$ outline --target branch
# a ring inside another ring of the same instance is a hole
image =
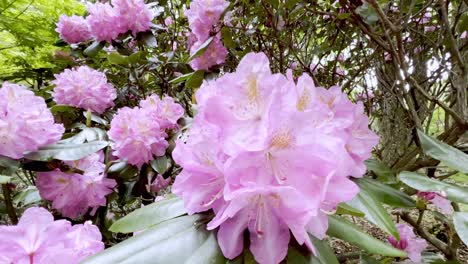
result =
[[[18,222],[18,218],[16,214],[15,207],[14,209],[11,197],[11,193],[9,188],[7,184],[2,184],[2,189],[4,197],[6,209],[8,215],[12,223],[16,225]]]

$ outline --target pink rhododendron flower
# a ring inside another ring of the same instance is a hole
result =
[[[61,139],[64,130],[63,125],[54,123],[54,119],[43,98],[38,96],[35,96],[33,92],[20,85],[4,82],[0,90],[0,156],[5,156],[16,159],[22,158],[25,152],[36,151],[40,147],[54,143]]]
[[[54,221],[53,215],[45,209],[37,207],[33,207],[26,210],[23,214],[17,226],[0,226],[0,259],[1,263],[32,263],[36,264],[65,263],[77,264],[86,258],[99,252],[105,249],[99,229],[88,221],[83,224],[72,226],[70,222],[63,220]]]
[[[125,160],[130,164],[135,165],[140,168],[145,163],[154,159],[154,156],[161,156],[165,154],[166,149],[169,145],[165,138],[167,135],[158,123],[146,109],[137,107],[133,108],[124,107],[118,110],[117,114],[113,118],[111,122],[111,127],[108,133],[109,137],[113,142],[111,146],[113,150],[113,154],[121,159]]]
[[[389,237],[388,240],[394,247],[406,251],[408,254],[408,258],[412,261],[416,263],[421,263],[422,259],[421,254],[423,250],[427,247],[427,242],[423,239],[417,238],[413,231],[412,227],[405,224],[397,224],[397,229],[400,236],[400,240],[398,241],[392,236]]]
[[[122,25],[122,19],[120,16],[119,12],[108,3],[101,3],[97,2],[92,4],[88,2],[87,9],[89,14],[86,19],[90,28],[90,30],[95,39],[99,41],[105,41],[110,42],[114,39],[118,37],[120,33],[126,32],[126,30]]]
[[[184,110],[180,104],[176,103],[172,97],[166,96],[161,100],[158,95],[153,94],[140,102],[140,107],[144,110],[148,112],[148,114],[152,116],[152,118],[156,119],[158,123],[160,128],[164,130],[169,129],[177,128],[177,122],[182,116],[183,118]]]
[[[243,251],[244,231],[248,229],[250,236],[250,249],[258,263],[279,264],[286,256],[291,232],[298,244],[304,244],[315,254],[308,232],[320,239],[324,238],[328,225],[326,213],[335,210],[338,203],[351,200],[360,190],[347,176],[361,177],[365,171],[364,160],[369,157],[373,146],[377,144],[378,138],[369,128],[362,104],[353,104],[338,86],[327,89],[315,86],[311,77],[307,75],[300,76],[295,84],[293,78],[271,72],[268,59],[264,53],[249,53],[242,59],[234,73],[228,73],[215,80],[205,81],[196,93],[197,113],[190,129],[177,140],[172,158],[184,169],[176,178],[172,191],[184,200],[185,207],[190,214],[212,209],[216,215],[208,225],[208,229],[218,228],[218,241],[225,256],[232,259]]]
[[[437,27],[435,26],[425,26],[424,28],[424,32],[433,32],[435,31]]]
[[[52,206],[59,211],[65,217],[75,218],[86,213],[89,208],[93,208],[92,215],[96,211],[98,207],[106,205],[106,196],[112,192],[112,188],[116,186],[115,180],[107,178],[105,172],[105,165],[103,162],[103,154],[95,153],[87,157],[77,161],[67,161],[66,164],[73,168],[83,171],[83,174],[77,173],[71,173],[63,172],[58,169],[48,172],[42,172],[38,173],[36,184],[42,198],[53,201]]]
[[[190,66],[195,70],[208,70],[211,66],[221,64],[225,62],[225,59],[228,53],[226,49],[222,44],[220,34],[218,34],[213,40],[204,52],[204,53],[190,62]],[[205,42],[203,41],[195,42],[191,48],[191,54],[193,55],[196,50]]]
[[[468,38],[468,31],[465,31],[460,35],[460,39],[464,39]]]
[[[87,21],[83,17],[74,15],[70,16],[61,15],[57,24],[56,32],[59,33],[61,39],[70,44],[86,41],[92,38]]]
[[[446,214],[451,214],[453,213],[453,209],[451,205],[451,202],[443,196],[436,192],[418,192],[418,197],[419,197],[427,201],[432,203],[437,207],[441,210],[440,211]]]
[[[170,16],[169,16],[165,18],[164,22],[166,26],[169,26],[173,24],[173,18]]]
[[[116,10],[117,10],[120,22],[120,27],[123,29],[121,33],[124,33],[129,30],[135,35],[140,32],[142,32],[150,30],[154,16],[152,12],[145,3],[144,0],[113,0],[112,4]]]
[[[148,181],[152,183],[149,183],[151,184],[147,185],[147,190],[148,192],[157,193],[162,190],[169,186],[169,185],[171,182],[171,178],[164,179],[162,175],[158,174],[157,176],[152,182],[150,177],[148,177]]]
[[[53,93],[54,101],[58,104],[70,105],[92,111],[101,114],[108,108],[114,105],[113,101],[116,99],[117,95],[116,90],[113,85],[107,82],[107,78],[105,74],[86,66],[82,66],[69,70],[71,69],[67,69],[63,72],[55,75],[56,79],[52,82],[56,86]]]

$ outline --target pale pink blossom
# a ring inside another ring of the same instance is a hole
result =
[[[460,39],[464,39],[468,38],[468,31],[465,31],[460,35]]]
[[[114,150],[113,154],[121,159],[125,160],[130,164],[140,167],[144,164],[154,159],[155,156],[163,156],[169,144],[165,138],[167,135],[150,113],[144,109],[137,107],[133,108],[123,107],[117,111],[111,122],[111,127],[108,133],[109,137],[113,142],[110,147]]]
[[[190,62],[190,66],[195,70],[208,70],[212,66],[221,64],[225,62],[226,57],[228,53],[226,48],[222,45],[220,34],[217,34],[204,52],[199,56],[194,59]],[[193,56],[197,50],[203,45],[205,41],[199,41],[194,43],[190,50]]]
[[[156,119],[158,123],[160,128],[164,130],[169,129],[177,128],[177,121],[183,117],[184,111],[183,107],[179,104],[175,102],[173,98],[169,96],[166,96],[161,100],[157,94],[153,94],[140,102],[140,107],[155,119]]]
[[[151,180],[149,176],[148,178],[148,182],[150,182],[150,183],[147,187],[148,192],[155,193],[157,193],[162,190],[169,186],[169,185],[171,182],[171,178],[164,179],[162,175],[158,174],[156,178],[151,182]]]
[[[57,104],[69,105],[93,111],[100,114],[110,107],[114,106],[114,101],[117,96],[116,90],[112,84],[108,83],[106,75],[103,73],[86,66],[81,66],[73,69],[67,69],[61,73],[55,75],[55,80],[52,82],[55,86],[53,94],[54,100]]]
[[[23,214],[17,226],[0,226],[0,259],[1,263],[33,263],[38,264],[61,263],[66,263],[77,264],[86,258],[99,252],[104,250],[104,244],[98,228],[90,223],[89,221],[83,224],[72,226],[70,222],[65,220],[54,221],[53,215],[45,209],[37,207],[33,207],[26,210]]]
[[[453,208],[450,201],[440,194],[436,192],[418,192],[418,197],[419,197],[427,201],[432,203],[437,207],[445,214],[452,214],[453,212]]]
[[[438,28],[435,26],[425,26],[424,28],[424,32],[433,32]]]
[[[41,147],[54,143],[60,140],[64,132],[64,128],[62,124],[55,124],[53,115],[47,107],[44,99],[39,96],[35,96],[33,92],[20,85],[4,82],[0,90],[0,156],[5,156],[16,159],[22,158],[26,152],[36,151]]]
[[[169,26],[173,24],[173,20],[171,16],[169,16],[165,18],[164,22],[166,26]]]
[[[70,44],[72,44],[81,42],[86,41],[92,38],[92,37],[87,21],[83,17],[74,15],[72,16],[61,15],[57,24],[57,28],[54,30],[59,34],[61,39]]]
[[[154,16],[154,15],[147,5],[146,5],[144,0],[113,0],[112,3],[118,14],[120,25],[123,32],[119,33],[124,33],[127,31],[131,31],[134,36],[138,33],[150,30]]]
[[[195,0],[191,1],[189,9],[185,11],[185,15],[186,15],[189,22],[189,26],[191,30],[197,37],[199,41],[203,41],[209,37],[209,34],[213,26],[220,20],[221,16],[225,9],[229,6],[229,2],[224,0]]]
[[[422,258],[421,254],[423,250],[427,247],[427,242],[423,239],[418,238],[414,233],[412,227],[405,224],[397,224],[397,228],[400,238],[398,242],[394,237],[390,236],[388,240],[394,247],[406,251],[408,254],[408,258],[412,261],[416,263],[422,263]]]
[[[77,161],[69,161],[65,162],[69,167],[83,171],[81,173],[77,173],[63,172],[58,169],[48,172],[39,172],[36,183],[38,189],[42,198],[52,201],[52,206],[60,212],[64,216],[72,218],[76,218],[85,214],[92,207],[91,215],[99,208],[97,207],[106,205],[106,196],[112,192],[112,188],[116,186],[115,180],[106,178],[105,167],[102,154],[95,153],[87,157]]]
[[[86,19],[89,26],[92,34],[96,40],[101,41],[105,41],[110,42],[118,37],[122,33],[127,31],[123,28],[119,12],[108,3],[98,3],[88,3],[87,10],[89,14]]]
[[[364,160],[368,158],[373,147],[377,142],[377,137],[368,127],[368,120],[364,113],[362,104],[354,105],[338,86],[328,89],[316,87],[311,77],[307,75],[298,76],[297,85],[288,72],[289,77],[271,72],[268,59],[264,53],[248,53],[240,62],[235,72],[225,74],[217,79],[204,81],[196,93],[196,115],[189,130],[178,139],[172,157],[184,169],[176,178],[172,191],[182,199],[189,214],[213,210],[215,217],[208,225],[208,229],[218,228],[218,240],[223,254],[231,259],[242,253],[245,230],[249,231],[251,252],[258,263],[279,264],[286,256],[291,233],[300,245],[305,245],[315,254],[315,250],[307,233],[323,239],[328,228],[327,213],[334,211],[339,203],[351,200],[360,190],[347,176],[361,177],[365,171]]]

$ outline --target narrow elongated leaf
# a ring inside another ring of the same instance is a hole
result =
[[[339,203],[337,207],[336,214],[341,215],[350,215],[358,217],[363,217],[366,215],[363,212],[345,203]]]
[[[138,209],[129,214],[115,222],[110,228],[109,230],[113,232],[128,233],[143,230],[151,226],[156,225],[162,222],[182,215],[186,213],[183,202],[180,198],[175,197],[169,198],[159,201]]]
[[[204,77],[204,73],[206,73],[202,70],[197,70],[199,71],[194,72],[194,74],[189,77],[184,85],[188,88],[194,89],[200,87],[201,83],[202,84]]]
[[[361,189],[361,190],[358,194],[352,201],[348,202],[350,204],[354,207],[365,213],[365,218],[381,228],[389,234],[399,239],[399,234],[396,228],[396,226],[393,220],[387,211],[377,199],[365,190]]]
[[[208,247],[205,243],[209,237],[209,233],[204,225],[198,225],[196,221],[202,221],[205,216],[195,215],[190,216],[185,216],[173,219],[152,227],[140,234],[124,241],[104,251],[85,260],[82,264],[129,264],[137,263],[154,264],[177,263],[184,263],[194,255],[201,253],[199,251],[203,246]],[[207,262],[201,263],[211,263],[212,259],[207,259]]]
[[[304,256],[296,249],[292,247],[291,246],[288,250],[288,253],[286,259],[288,264],[308,264],[310,263],[306,256]]]
[[[180,83],[185,81],[192,76],[195,72],[190,72],[192,73],[185,74],[173,79],[169,81],[169,83],[174,84]]]
[[[464,245],[468,245],[468,212],[455,212],[453,215],[453,221],[455,228],[456,231],[461,240],[466,244]]]
[[[320,263],[327,264],[339,264],[339,262],[336,257],[332,249],[331,249],[327,240],[320,240],[315,237],[311,235],[309,235],[310,238],[316,250],[318,255],[314,257],[318,259]]]
[[[202,55],[206,50],[213,40],[214,38],[214,36],[211,36],[194,52],[192,54],[188,59],[186,63],[188,63],[194,59]]]
[[[388,183],[397,181],[396,180],[396,174],[392,169],[382,162],[378,160],[374,159],[370,159],[365,161],[366,166],[368,170],[372,171],[377,177],[380,181],[386,182]]]
[[[165,156],[160,156],[162,157],[158,157],[150,162],[151,167],[158,173],[162,175],[163,174],[169,169],[171,164],[169,159]]]
[[[13,201],[16,207],[20,204],[24,205],[23,206],[37,202],[41,200],[41,197],[38,190],[35,186],[28,186],[28,187],[20,192],[14,196]]]
[[[387,244],[367,234],[356,226],[350,222],[340,217],[333,215],[329,215],[329,228],[327,233],[331,236],[341,239],[359,247],[364,250],[370,253],[377,254],[385,256],[400,257],[406,257],[406,253]]]
[[[47,161],[53,159],[57,159],[65,161],[70,161],[77,160],[81,159],[102,149],[108,146],[109,142],[105,141],[96,141],[92,142],[79,144],[59,144],[59,143],[47,146],[46,146],[35,152],[28,153],[25,157],[30,160]]]
[[[452,168],[465,173],[468,173],[468,155],[457,149],[447,144],[429,136],[422,132],[423,131],[418,130],[418,134],[424,153],[432,157],[433,158],[441,161],[445,164]]]
[[[387,204],[391,206],[400,207],[415,207],[416,205],[415,201],[410,196],[403,192],[395,189],[387,185],[381,183],[377,181],[370,179],[362,178],[355,181],[359,186],[360,188],[365,190],[374,196],[378,200],[383,203]]]
[[[95,56],[104,48],[105,42],[103,42],[95,41],[94,43],[89,46],[84,50],[83,54],[88,57],[93,57]]]
[[[464,203],[468,203],[468,188],[455,185],[439,181],[418,173],[404,171],[399,174],[399,179],[407,185],[417,190],[429,192],[429,191],[440,192],[450,200],[456,202]]]

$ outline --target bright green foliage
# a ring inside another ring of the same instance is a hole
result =
[[[60,39],[55,31],[56,23],[61,14],[65,14],[69,15],[76,14],[80,15],[84,14],[85,6],[77,0],[0,0],[0,79],[41,79],[47,74],[54,70],[57,66],[53,59],[54,51],[58,48],[53,45]]]

